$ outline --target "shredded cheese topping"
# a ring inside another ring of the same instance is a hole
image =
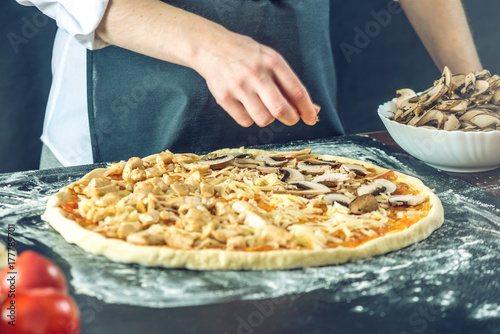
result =
[[[190,154],[174,154],[167,150],[155,156],[144,159],[134,158],[112,165],[101,175],[90,180],[79,181],[70,190],[72,196],[61,207],[68,212],[68,217],[75,220],[84,227],[109,238],[115,238],[139,245],[155,245],[181,249],[204,249],[211,248],[231,250],[322,249],[342,246],[354,247],[379,236],[406,228],[427,215],[430,208],[428,202],[414,206],[392,207],[389,202],[392,195],[386,192],[374,194],[376,209],[365,212],[353,212],[355,207],[337,202],[327,203],[324,197],[330,192],[346,196],[352,203],[359,198],[357,189],[378,178],[390,179],[398,189],[394,194],[411,195],[418,193],[407,184],[398,181],[396,175],[389,171],[379,174],[367,167],[368,175],[358,175],[341,168],[339,163],[323,161],[317,155],[296,153],[289,156],[272,155],[256,160],[252,157],[225,157],[231,161],[226,166],[216,160],[223,157],[202,157]],[[328,190],[304,189],[302,184],[286,180],[281,165],[274,173],[259,167],[267,167],[261,162],[274,157],[285,161],[286,167],[298,170],[297,163],[304,160],[311,166],[309,172],[302,162],[299,176],[306,182],[311,182],[319,174],[345,174],[341,181],[327,184]],[[319,173],[317,165],[323,166]]]

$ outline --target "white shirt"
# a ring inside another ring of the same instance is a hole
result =
[[[38,7],[42,12],[56,21],[58,28],[53,48],[52,67],[52,83],[46,111],[41,139],[50,149],[59,161],[65,166],[88,164],[93,163],[87,108],[86,63],[86,49],[94,50],[104,47],[108,44],[96,38],[94,33],[102,18],[109,0],[16,0],[19,4]]]

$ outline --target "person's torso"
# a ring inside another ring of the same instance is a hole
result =
[[[344,133],[335,109],[335,73],[329,35],[329,0],[302,1],[298,0],[281,1],[259,0],[248,1],[234,0],[171,0],[167,2],[219,23],[233,31],[250,36],[262,44],[270,46],[282,54],[308,89],[314,102],[321,106],[320,121],[313,127],[305,125],[302,121],[290,128],[277,121],[262,129],[254,125],[248,128],[240,127],[215,101],[201,76],[189,68],[161,61],[115,47],[89,52],[88,58],[89,114],[94,158],[95,162],[126,159],[132,156],[144,156],[168,149],[174,152],[204,152],[225,147],[249,146],[339,135]]]

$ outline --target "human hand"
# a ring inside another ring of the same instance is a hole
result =
[[[241,125],[247,127],[255,123],[259,126],[265,126],[277,119],[287,125],[295,125],[301,118],[306,124],[314,125],[319,107],[314,106],[306,89],[297,76],[278,52],[257,42],[250,38],[230,31],[220,25],[194,14],[157,0],[151,0],[138,2],[134,0],[110,0],[107,10],[96,32],[96,36],[106,42],[115,45],[156,58],[192,68],[205,78],[209,89],[219,105]]]
[[[205,78],[208,88],[220,106],[240,125],[246,127],[250,126],[254,123],[261,127],[267,126],[276,119],[289,126],[296,124],[301,118],[307,125],[315,125],[319,107],[313,104],[307,90],[297,76],[279,53],[268,47],[258,43],[251,38],[230,32],[226,33],[225,38],[201,48],[195,69]]]

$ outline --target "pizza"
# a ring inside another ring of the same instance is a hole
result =
[[[313,154],[310,149],[282,152],[275,152],[241,148],[219,150],[202,156],[193,154],[175,154],[167,150],[141,159],[137,157],[94,170],[79,180],[65,187],[49,198],[44,217],[66,240],[91,253],[105,256],[113,261],[163,267],[202,270],[225,270],[234,269],[261,270],[299,268],[336,264],[382,254],[402,248],[426,238],[444,222],[443,209],[439,198],[417,178],[362,161],[336,156]]]

